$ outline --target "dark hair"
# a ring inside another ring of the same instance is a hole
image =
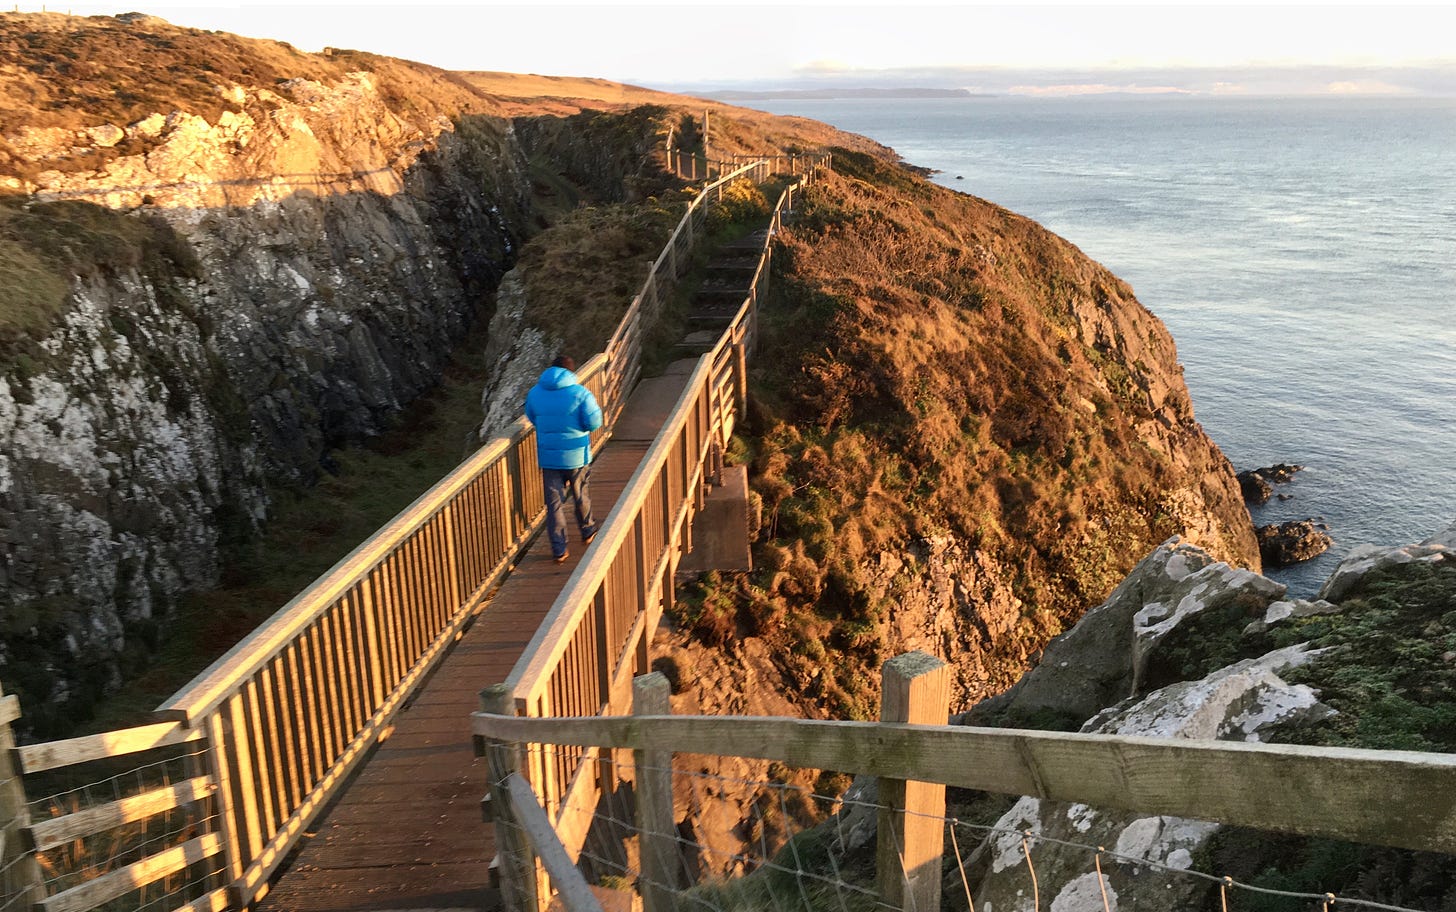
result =
[[[560,355],[552,363],[551,367],[556,367],[563,368],[569,371],[575,371],[576,365],[574,359],[566,355]]]

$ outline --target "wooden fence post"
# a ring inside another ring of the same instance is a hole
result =
[[[495,816],[495,842],[498,855],[503,905],[507,912],[539,912],[539,890],[537,878],[537,860],[517,818],[507,781],[511,774],[520,772],[523,764],[519,746],[508,742],[487,740],[485,746],[492,809]],[[515,708],[510,689],[504,684],[498,684],[481,691],[481,711],[497,715],[515,715]]]
[[[637,793],[637,825],[641,834],[640,853],[641,876],[639,890],[646,912],[674,912],[678,869],[671,766],[672,752],[659,750],[634,751],[634,771]],[[671,715],[669,680],[661,673],[653,672],[635,678],[633,682],[633,715]]]
[[[46,893],[40,868],[34,854],[27,848],[22,833],[30,824],[29,806],[15,750],[16,744],[10,724],[21,716],[18,698],[6,695],[0,687],[0,870],[4,871],[4,881],[0,885],[0,902],[8,904],[13,899],[21,899],[24,907],[40,903]]]
[[[879,811],[877,849],[877,884],[882,901],[891,908],[917,912],[934,912],[940,908],[941,863],[945,806],[945,785],[884,778],[879,780]],[[882,670],[882,722],[944,725],[948,717],[950,670],[945,662],[918,650],[889,660]]]

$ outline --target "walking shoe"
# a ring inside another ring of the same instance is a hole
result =
[[[582,540],[583,547],[589,546],[596,536],[598,531],[594,527],[591,531],[583,535]]]
[[[569,556],[569,552],[563,552],[562,554],[553,556],[553,561],[558,564],[564,563],[570,555]]]

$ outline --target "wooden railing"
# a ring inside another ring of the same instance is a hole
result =
[[[703,504],[704,491],[721,473],[723,455],[747,392],[746,360],[756,337],[758,302],[766,291],[772,247],[766,240],[743,303],[713,349],[701,357],[673,411],[549,613],[505,683],[513,711],[526,716],[589,716],[624,713],[629,701],[631,679],[649,664],[648,647],[662,614],[673,598],[673,577],[681,554],[691,548],[692,519]],[[597,778],[592,774],[593,751],[571,749],[536,757],[527,777],[539,788],[569,854],[579,853],[591,816],[576,811],[593,806],[599,797]],[[793,202],[797,188],[791,184],[779,198],[772,213],[770,237]]]
[[[161,706],[158,724],[25,748],[1,758],[26,775],[107,762],[173,745],[197,743],[184,780],[129,796],[112,807],[88,808],[32,823],[18,776],[0,775],[5,890],[0,909],[28,907],[82,912],[210,860],[222,869],[221,886],[187,900],[186,909],[244,907],[257,898],[308,824],[336,794],[420,682],[443,656],[540,529],[544,508],[532,428],[523,418],[427,492]],[[694,198],[608,344],[577,373],[601,403],[607,420],[598,438],[607,436],[640,372],[643,330],[690,261],[707,211],[733,179],[767,177],[768,165],[753,161],[707,186]],[[76,886],[53,891],[41,884],[34,854],[67,839],[81,839],[199,802],[208,804],[184,844],[173,843]],[[711,434],[727,426],[721,382],[686,412],[679,439],[653,449],[677,457],[664,489],[677,497],[701,484],[701,455]],[[626,591],[636,583],[671,589],[671,574],[632,572],[638,561],[664,535],[680,535],[681,515],[644,518],[638,542],[605,528],[593,550],[600,556],[609,538],[629,556],[612,558],[613,605],[632,602]],[[604,636],[620,643],[633,621],[618,613]],[[722,376],[726,343],[718,348],[708,374]],[[9,738],[9,716],[0,725],[0,738]]]
[[[762,164],[768,174],[811,177],[828,163],[828,152],[808,152],[769,156],[731,155],[723,159],[711,158],[701,152],[691,152],[669,146],[664,150],[667,169],[681,178],[691,181],[704,180],[734,171],[747,163]]]
[[[649,882],[647,837],[655,832],[676,839],[671,796],[672,752],[777,761],[794,768],[880,776],[880,826],[898,826],[895,838],[879,840],[881,901],[893,908],[939,908],[945,785],[1127,811],[1148,816],[1165,815],[1412,850],[1456,854],[1456,755],[1209,740],[1102,735],[926,724],[947,719],[948,666],[920,653],[888,662],[881,722],[820,721],[774,717],[673,717],[659,700],[657,712],[625,718],[525,718],[486,711],[473,716],[473,732],[483,743],[510,745],[514,756],[550,755],[558,751],[635,751],[656,758],[631,772],[639,794],[668,790],[652,803],[667,815],[656,821],[639,809],[635,828],[642,838],[643,882]],[[509,912],[534,909],[532,892],[508,888]],[[531,871],[518,859],[502,860],[502,870]],[[674,908],[670,902],[654,905],[645,891],[649,912]],[[910,829],[917,819],[930,824],[919,834]],[[898,662],[908,673],[893,676],[887,671]],[[906,889],[918,893],[914,902],[904,902]],[[918,793],[906,785],[934,786]]]

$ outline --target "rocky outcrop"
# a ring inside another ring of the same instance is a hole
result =
[[[1286,588],[1257,574],[1215,561],[1203,550],[1171,538],[1140,562],[1104,603],[1090,610],[1071,630],[1048,643],[1038,664],[1004,693],[978,704],[964,719],[970,725],[1001,719],[1014,724],[1032,719],[1059,722],[1058,727],[1076,727],[1106,707],[1136,695],[1159,642],[1182,622],[1205,611],[1232,608],[1242,614],[1261,614],[1284,594]]]
[[[876,634],[888,654],[895,655],[918,650],[931,654],[954,657],[952,705],[969,705],[995,689],[998,670],[990,659],[991,653],[1021,650],[1021,661],[1031,652],[1030,644],[1018,644],[1016,635],[1023,605],[1007,581],[1006,568],[997,564],[989,554],[967,547],[965,543],[947,535],[915,540],[900,548],[881,551],[862,570],[870,600],[896,605],[878,622]]]
[[[1456,522],[1440,533],[1420,543],[1399,547],[1357,546],[1343,559],[1318,593],[1319,598],[1334,602],[1343,601],[1372,572],[1410,563],[1442,564],[1456,559]]]
[[[1248,470],[1236,474],[1242,494],[1249,504],[1260,505],[1266,504],[1272,495],[1272,487],[1269,481],[1256,471]]]
[[[1236,476],[1245,500],[1253,505],[1261,505],[1267,503],[1273,493],[1272,484],[1283,484],[1292,481],[1295,474],[1305,467],[1297,465],[1280,463],[1269,467],[1238,472]],[[1285,499],[1287,495],[1280,495],[1281,499]]]
[[[72,280],[54,325],[0,368],[0,584],[6,604],[0,659],[30,707],[87,702],[116,682],[129,660],[149,648],[180,593],[214,583],[224,540],[251,534],[268,514],[268,485],[312,481],[327,449],[344,439],[377,432],[399,407],[434,383],[454,342],[483,308],[514,255],[529,207],[525,160],[508,122],[471,114],[451,118],[425,104],[406,112],[374,74],[355,71],[332,83],[296,78],[268,86],[220,86],[233,108],[212,120],[177,109],[75,129],[8,126],[4,141],[32,161],[54,166],[12,181],[30,191],[33,217],[81,218],[79,205],[103,207],[119,225],[151,220],[176,249],[175,262],[139,256],[98,265]],[[96,146],[113,153],[93,171],[77,167],[75,157]]]
[[[1197,908],[1211,887],[1209,880],[1178,875],[1194,866],[1194,857],[1219,828],[1218,824],[1165,816],[1151,816],[1024,797],[994,824],[995,831],[981,852],[980,883],[972,886],[977,900],[993,909],[1031,912],[1034,908],[1022,839],[1027,833],[1041,896],[1052,898],[1050,908],[1070,912],[1103,910],[1101,887],[1106,886],[1110,908]],[[1315,657],[1304,645],[1297,645],[1241,662],[1196,681],[1178,683],[1155,692],[1125,708],[1112,708],[1094,717],[1082,728],[1083,732],[1111,735],[1259,741],[1281,726],[1301,724],[1327,717],[1330,712],[1308,686],[1288,684],[1280,675]],[[1110,849],[1102,864],[1103,884],[1098,884],[1093,862],[1098,845]]]
[[[527,318],[528,301],[524,279],[516,268],[503,277],[496,295],[496,307],[490,323],[486,357],[491,367],[491,374],[481,393],[482,422],[478,430],[478,438],[484,442],[501,433],[519,417],[524,399],[544,368],[561,348],[561,341],[533,325]]]
[[[1333,541],[1324,525],[1311,519],[1259,526],[1256,531],[1263,561],[1267,567],[1282,567],[1310,559],[1323,553],[1331,547]]]

